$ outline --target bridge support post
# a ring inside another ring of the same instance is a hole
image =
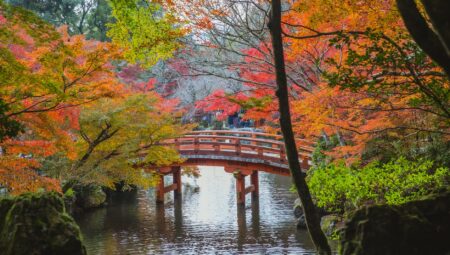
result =
[[[247,187],[245,185],[245,177],[247,176],[240,171],[236,171],[234,175],[236,179],[236,188],[237,204],[240,205],[245,205],[245,200],[246,194],[251,193],[252,193],[252,202],[254,202],[258,201],[259,193],[258,172],[259,171],[252,171],[250,175],[250,179],[251,185]]]
[[[169,192],[174,191],[174,198],[180,198],[181,196],[181,167],[179,166],[174,166],[170,168],[164,168],[159,170],[159,183],[156,189],[156,203],[161,204],[165,203],[164,202],[164,194]],[[173,178],[173,184],[166,186],[165,187],[164,176],[167,174],[172,174]]]
[[[181,167],[179,166],[174,166],[173,168],[172,166],[173,183],[176,184],[176,188],[174,190],[174,199],[181,198],[181,190],[182,186],[181,179]]]
[[[254,202],[258,201],[259,193],[259,184],[258,171],[253,171],[251,175],[250,174],[251,185],[253,186],[252,197],[252,202]]]
[[[301,165],[302,171],[306,171],[306,169],[309,169],[309,161],[308,163],[309,159],[307,157],[303,157],[301,160]]]
[[[239,172],[235,174],[236,182],[236,187],[237,203],[239,207],[239,205],[244,206],[245,204],[245,197],[246,193],[245,184],[245,175],[244,175]]]
[[[159,183],[156,189],[156,203],[159,204],[163,204],[164,202],[164,194],[165,194],[164,190],[165,186],[164,181],[164,174],[160,174],[159,179]]]

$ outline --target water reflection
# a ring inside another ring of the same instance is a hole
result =
[[[313,246],[306,232],[302,231],[296,231],[292,211],[292,206],[295,196],[288,191],[290,184],[289,178],[266,174],[260,174],[260,193],[259,202],[251,203],[251,195],[247,196],[246,207],[236,206],[235,184],[234,177],[230,174],[225,173],[222,168],[214,167],[201,167],[202,176],[196,181],[182,177],[184,183],[190,186],[183,185],[182,199],[173,200],[172,194],[168,194],[164,205],[155,205],[154,191],[139,191],[135,194],[128,194],[116,198],[106,207],[81,215],[77,220],[82,230],[89,254],[222,254],[291,254],[308,254],[313,251]],[[197,192],[195,188],[196,184],[201,189]]]

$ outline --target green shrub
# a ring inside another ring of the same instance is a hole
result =
[[[75,191],[71,188],[69,188],[64,194],[64,196],[70,199],[72,199],[75,195]]]
[[[313,169],[308,177],[308,183],[312,194],[318,205],[332,212],[336,212],[341,213],[345,211],[355,209],[367,204],[386,204],[395,205],[405,203],[417,199],[438,189],[447,188],[450,177],[449,169],[442,167],[434,169],[432,161],[409,161],[403,158],[384,164],[377,162],[371,163],[361,168],[347,167],[342,163],[330,164]]]

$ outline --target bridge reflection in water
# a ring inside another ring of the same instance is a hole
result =
[[[281,136],[272,134],[251,132],[211,130],[213,131],[197,131],[191,132],[177,139],[167,140],[164,144],[170,145],[174,146],[185,160],[183,163],[159,169],[160,177],[159,187],[156,190],[156,199],[157,203],[164,203],[164,194],[173,191],[175,198],[181,198],[181,167],[186,166],[220,166],[224,167],[225,171],[233,174],[236,180],[236,200],[239,205],[245,205],[245,195],[252,192],[252,201],[257,202],[259,194],[259,187],[258,172],[261,171],[279,175],[289,176],[290,174],[286,157],[286,151]],[[310,166],[310,160],[313,149],[312,144],[304,140],[300,140],[299,153],[299,158],[301,163],[302,169],[307,170]],[[164,176],[171,174],[173,177],[173,184],[166,186],[164,180]],[[245,178],[250,175],[250,186],[245,187]]]

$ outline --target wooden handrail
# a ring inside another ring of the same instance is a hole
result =
[[[256,142],[270,144],[275,145],[279,145],[280,149],[284,147],[284,143],[279,141],[253,138],[245,137],[221,136],[205,135],[199,136],[191,135],[187,135],[176,139],[175,138],[176,142],[172,142],[172,140],[167,140],[164,144],[202,144],[215,143],[225,145],[229,144],[233,144],[237,141],[243,141]],[[314,148],[309,146],[300,146],[299,148],[304,151],[308,151],[310,152],[314,151]],[[200,139],[213,139],[217,142],[203,141]],[[220,139],[225,140],[230,140],[230,143],[216,141]],[[258,147],[269,148],[268,146],[260,146]],[[248,145],[242,143],[240,145]],[[191,142],[189,141],[194,140]]]
[[[219,156],[237,156],[250,159],[259,159],[279,164],[287,165],[286,153],[282,139],[279,135],[254,132],[223,130],[212,130],[210,131],[195,131],[189,132],[182,136],[175,139],[169,139],[161,143],[167,145],[174,145],[179,152],[189,157],[188,155],[211,155],[212,158]],[[299,154],[302,164],[307,164],[314,149],[311,145],[313,143],[305,141],[305,145],[299,147]]]
[[[209,166],[223,166],[227,172],[234,173],[237,169],[244,172],[244,174],[248,174],[252,171],[262,171],[274,174],[289,176],[290,172],[286,156],[286,151],[283,142],[273,139],[265,139],[253,137],[231,136],[222,136],[223,132],[230,134],[242,133],[249,134],[268,135],[263,133],[223,131],[197,131],[188,133],[184,136],[168,139],[156,144],[163,146],[170,146],[178,151],[183,160],[170,166],[180,167],[204,165]],[[311,167],[311,159],[314,148],[310,146],[300,146],[298,155],[303,171],[305,171]],[[167,186],[169,187],[159,187],[163,190],[171,190],[175,187]],[[138,162],[137,167],[142,167],[147,164]],[[141,156],[145,157],[145,151],[141,151]],[[273,138],[277,135],[271,135]]]
[[[271,140],[277,140],[282,141],[283,137],[280,135],[267,133],[257,132],[242,131],[224,130],[203,130],[201,131],[191,131],[186,133],[185,135],[191,135],[189,134],[196,135],[208,133],[221,134],[219,133],[228,134],[238,134],[249,135],[251,136],[246,138],[250,138],[253,136],[260,136],[271,137],[276,138]],[[314,144],[313,142],[303,139],[297,138],[296,140],[300,142],[312,145]]]
[[[256,135],[272,137],[282,138],[282,136],[275,134],[266,133],[260,132],[239,131],[227,130],[203,130],[199,131],[190,131],[186,134],[193,134],[212,133],[224,133],[239,134]]]

